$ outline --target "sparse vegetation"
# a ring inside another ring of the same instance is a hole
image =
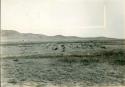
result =
[[[105,42],[95,41],[88,41],[84,42],[58,42],[50,43],[52,42],[42,43],[29,43],[31,44],[25,43],[19,43],[16,45],[11,44],[2,46],[4,48],[3,50],[6,55],[4,54],[2,65],[3,71],[5,75],[4,78],[7,79],[7,85],[8,83],[12,84],[16,84],[28,82],[32,82],[39,83],[35,86],[37,87],[44,87],[46,83],[47,84],[54,84],[59,85],[63,84],[67,85],[68,83],[73,85],[77,84],[82,87],[83,86],[88,87],[86,86],[103,85],[125,85],[125,56],[125,49],[123,45],[119,45],[115,44],[111,43],[111,45],[109,45],[109,40],[108,42],[104,41]]]
[[[18,82],[14,79],[10,79],[9,78],[8,83],[16,84]]]

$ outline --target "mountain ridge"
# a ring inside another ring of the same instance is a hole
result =
[[[115,40],[116,38],[101,37],[86,37],[86,38],[74,36],[66,36],[62,35],[48,36],[43,34],[39,34],[27,33],[21,33],[17,31],[13,30],[1,30],[1,35],[3,43],[5,41],[10,41],[14,42],[17,41],[15,42],[22,41],[73,41],[88,40]]]

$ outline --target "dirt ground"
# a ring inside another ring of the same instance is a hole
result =
[[[91,42],[84,43],[78,42],[80,43],[46,43],[26,44],[13,44],[3,45],[1,46],[2,50],[2,57],[1,61],[2,73],[2,82],[2,86],[0,87],[121,87],[125,86],[125,45],[113,43],[114,44],[106,44]]]
[[[7,84],[16,85],[14,86],[21,84],[27,84],[31,82],[33,82],[35,86],[33,87],[43,87],[51,84],[52,85],[64,85],[70,87],[76,86],[76,85],[80,87],[87,86],[96,86],[94,85],[101,86],[106,86],[104,85],[110,86],[114,86],[125,85],[125,65],[112,65],[108,63],[99,63],[93,62],[89,63],[71,62],[71,63],[60,60],[60,58],[53,58],[55,59],[49,58],[34,59],[36,58],[32,59],[17,59],[19,60],[13,59],[4,59],[2,64],[3,72],[3,83],[6,83],[3,85],[9,85]],[[2,86],[5,87],[9,87],[7,86]]]

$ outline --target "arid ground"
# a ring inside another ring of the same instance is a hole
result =
[[[2,87],[87,87],[92,86],[96,87],[117,86],[115,87],[121,86],[125,86],[125,45],[124,41],[105,41],[87,40],[89,41],[67,42],[50,42],[28,43],[13,43],[3,44],[1,45],[2,53],[1,65],[2,69]]]

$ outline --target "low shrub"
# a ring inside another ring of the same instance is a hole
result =
[[[16,84],[18,82],[14,79],[10,79],[9,78],[8,83]]]
[[[125,65],[125,60],[116,60],[115,59],[114,64],[121,65]]]

